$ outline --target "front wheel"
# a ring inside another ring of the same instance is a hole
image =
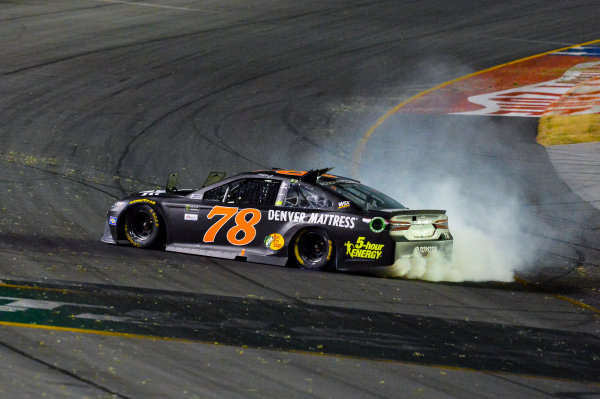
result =
[[[296,261],[301,268],[311,270],[326,270],[330,265],[333,253],[334,246],[328,234],[324,231],[316,229],[308,229],[300,232],[294,241],[293,250]]]
[[[160,246],[162,239],[161,235],[162,230],[161,223],[159,216],[151,206],[147,205],[140,205],[128,211],[125,217],[124,230],[127,240],[134,246],[142,248],[154,248]]]

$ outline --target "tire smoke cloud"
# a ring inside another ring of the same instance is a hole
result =
[[[495,205],[487,207],[461,194],[460,182],[454,181],[438,187],[433,194],[422,196],[417,193],[416,199],[408,201],[415,204],[409,208],[417,209],[423,206],[429,208],[427,199],[431,196],[437,198],[438,208],[446,209],[449,216],[450,230],[454,238],[453,256],[450,261],[435,252],[425,257],[418,255],[410,259],[399,260],[385,276],[434,281],[448,281],[452,282],[471,281],[512,281],[515,271],[523,268],[530,260],[531,249],[524,247],[524,237],[515,218],[518,207],[517,202],[506,199],[503,205]]]
[[[515,146],[524,144],[515,142],[514,135],[505,134],[505,127],[499,118],[445,116],[443,124],[441,117],[402,116],[383,131],[369,146],[362,159],[360,172],[362,181],[390,195],[411,209],[445,209],[449,218],[449,227],[454,239],[453,259],[449,262],[440,255],[432,254],[397,261],[386,276],[435,281],[513,281],[514,273],[529,268],[541,248],[539,240],[525,232],[536,223],[528,203],[526,186],[537,176],[529,176],[526,171],[528,159],[519,159],[514,150]]]

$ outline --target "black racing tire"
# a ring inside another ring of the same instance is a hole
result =
[[[148,205],[139,205],[128,210],[125,216],[125,220],[123,226],[123,230],[127,239],[133,246],[141,248],[157,248],[163,245],[163,224],[161,218],[154,208]]]
[[[312,270],[328,270],[331,266],[331,262],[334,252],[334,245],[328,233],[322,230],[310,228],[303,230],[295,237],[292,248],[294,258],[298,266],[303,269]]]

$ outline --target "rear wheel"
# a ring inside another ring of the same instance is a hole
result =
[[[334,246],[332,240],[325,231],[316,229],[308,229],[300,232],[295,238],[293,246],[293,250],[296,261],[301,268],[312,270],[325,270],[329,268],[333,254]]]
[[[162,243],[162,223],[158,214],[150,205],[140,205],[128,211],[125,217],[125,222],[123,226],[126,238],[134,246],[142,248],[154,248],[159,247]]]

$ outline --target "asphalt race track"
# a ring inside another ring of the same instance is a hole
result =
[[[600,211],[576,196],[557,175],[544,148],[535,143],[535,119],[395,114],[375,132],[354,162],[360,140],[377,119],[403,100],[445,81],[520,58],[600,38],[597,1],[506,1],[454,2],[434,1],[238,1],[149,0],[144,2],[103,0],[9,1],[0,1],[0,183],[2,187],[0,229],[0,398],[258,398],[527,397],[590,398],[600,396],[600,301],[596,292],[600,278]],[[331,166],[395,194],[412,198],[412,190],[434,193],[438,181],[458,182],[465,198],[485,205],[488,210],[501,206],[507,192],[518,205],[520,226],[535,245],[514,283],[437,283],[334,273],[309,273],[301,270],[100,244],[107,208],[127,192],[160,187],[170,171],[178,170],[185,187],[199,186],[210,170],[234,172],[273,166],[300,169]]]

